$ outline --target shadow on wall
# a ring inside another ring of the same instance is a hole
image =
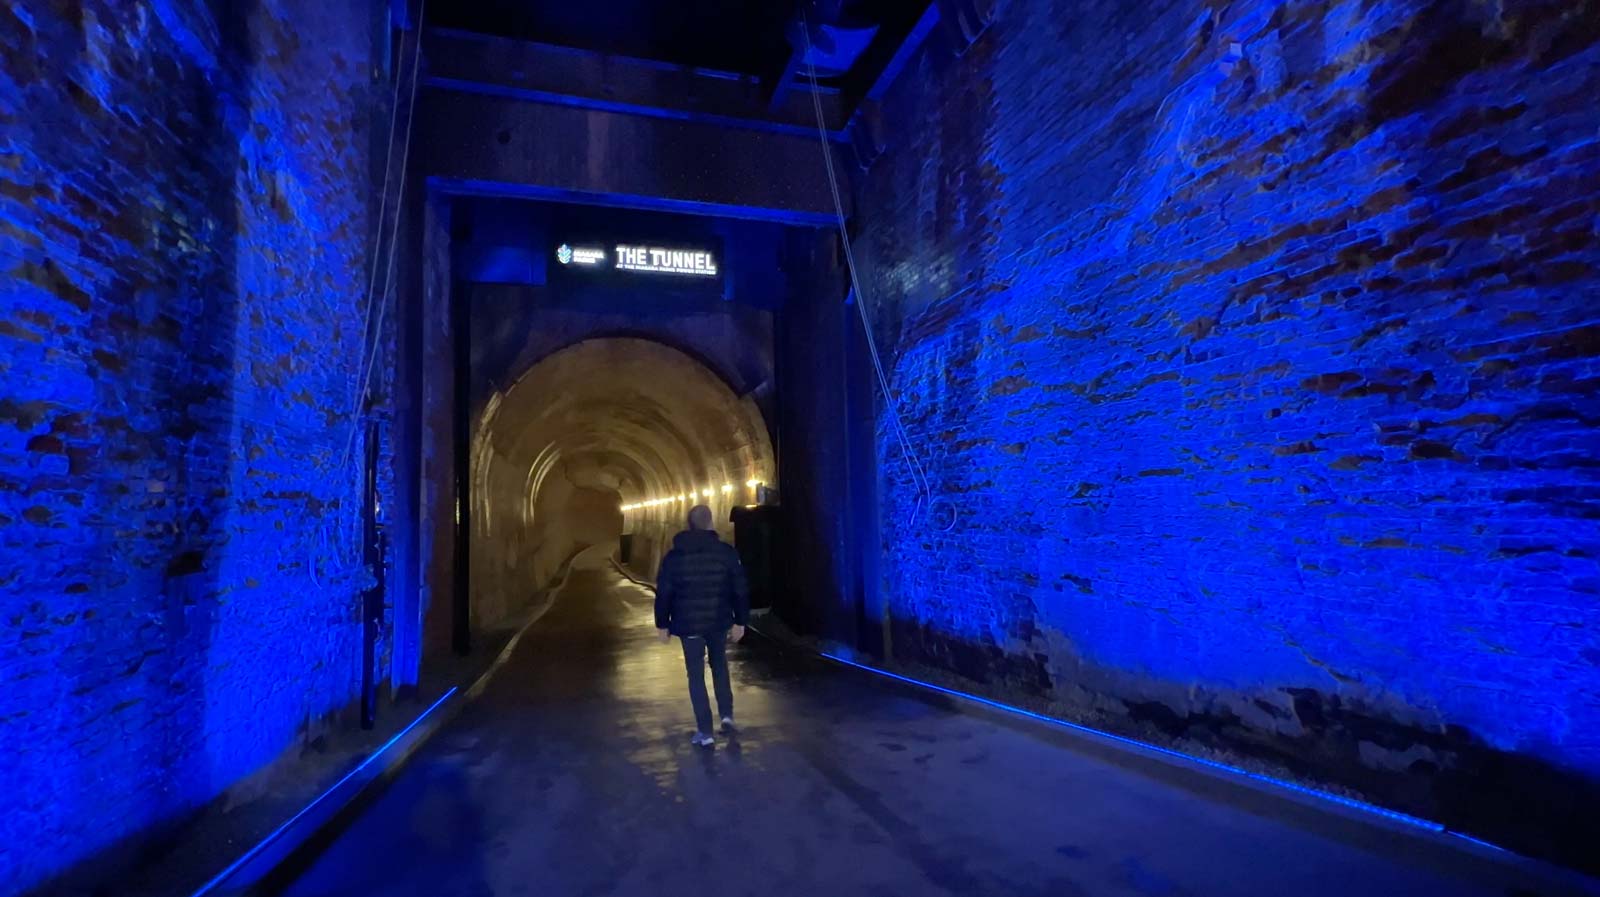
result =
[[[753,500],[752,482],[775,481],[775,459],[765,423],[752,398],[738,396],[715,373],[684,353],[653,341],[631,338],[606,338],[580,342],[534,364],[506,393],[493,395],[479,415],[473,441],[471,573],[474,628],[493,628],[552,577],[569,557],[591,546],[606,546],[606,556],[615,555],[620,535],[630,532],[636,569],[651,571],[692,503],[708,503],[723,528],[733,506]]]
[[[1460,725],[1421,725],[1390,709],[1310,686],[1235,690],[1183,686],[1086,662],[1060,634],[1049,634],[1055,645],[1051,654],[1017,654],[992,641],[957,636],[897,614],[891,621],[895,658],[890,665],[905,674],[1051,716],[1202,757],[1223,756],[1278,777],[1338,793],[1354,789],[1371,802],[1416,815],[1529,856],[1552,858],[1595,875],[1600,867],[1591,849],[1600,837],[1592,809],[1600,803],[1600,787],[1579,772],[1530,755],[1499,749]]]

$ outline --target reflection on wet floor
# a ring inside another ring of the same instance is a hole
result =
[[[874,680],[751,640],[732,653],[738,735],[707,751],[688,743],[693,726],[679,647],[655,643],[649,593],[608,570],[579,570],[483,695],[418,755],[387,789],[285,893],[302,897],[357,895],[819,895],[1025,894],[1030,895],[1506,895],[1506,881],[1406,862],[1397,850],[1356,843],[1233,805],[1031,735],[882,689]]]

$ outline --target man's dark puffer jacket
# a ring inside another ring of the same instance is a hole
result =
[[[708,636],[726,631],[733,625],[747,625],[749,613],[748,583],[736,550],[722,541],[714,530],[690,530],[679,533],[674,540],[674,546],[661,563],[657,578],[657,594],[655,606],[656,626],[679,636]]]

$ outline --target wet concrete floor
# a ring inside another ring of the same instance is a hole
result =
[[[1168,767],[1166,772],[929,703],[857,671],[841,669],[751,638],[732,652],[739,735],[708,751],[688,743],[693,726],[679,646],[655,643],[650,593],[606,569],[578,571],[485,692],[429,744],[283,893],[300,897],[379,894],[448,897],[591,895],[946,895],[1273,895],[1527,895],[1556,893],[1496,864],[1410,843],[1406,837],[1273,800],[1240,798],[1241,789]]]

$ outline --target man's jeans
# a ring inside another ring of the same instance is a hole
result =
[[[681,638],[689,684],[690,694],[699,733],[709,734],[713,732],[713,723],[704,678],[707,656],[709,656],[718,708],[722,717],[732,717],[733,706],[726,650],[726,632],[710,636],[685,636]]]

